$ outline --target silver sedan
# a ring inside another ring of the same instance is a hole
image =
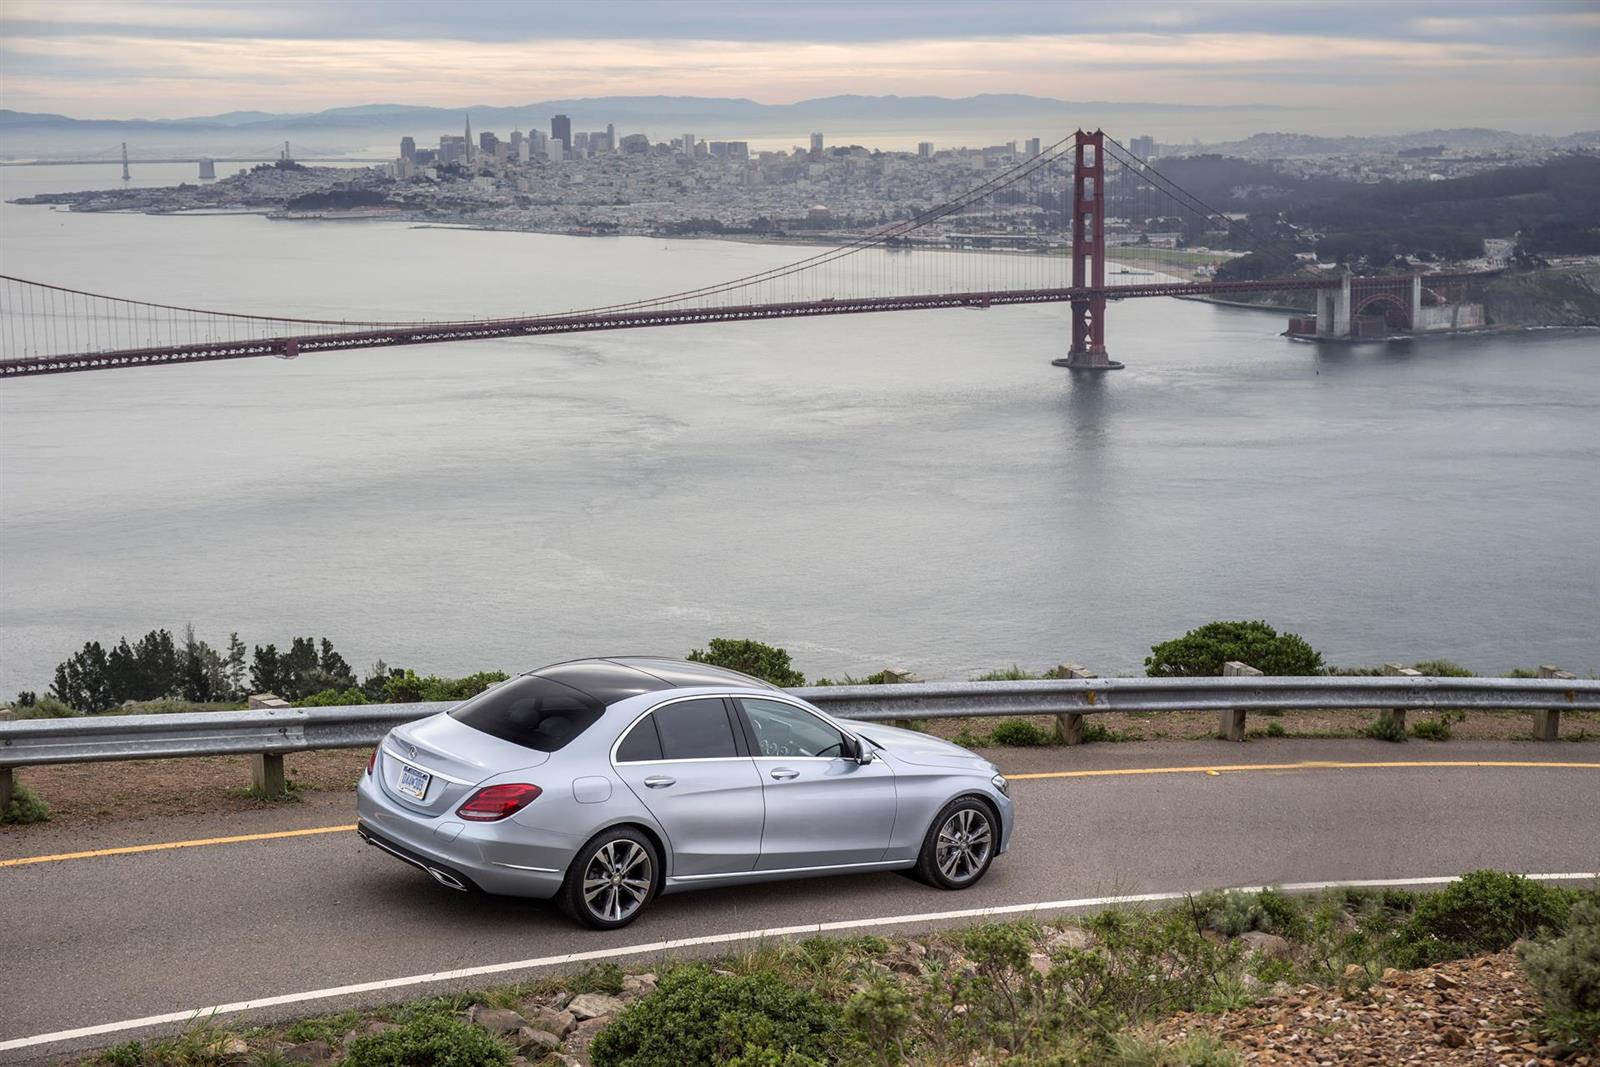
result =
[[[951,743],[914,731],[834,719],[806,702],[748,676],[698,663],[633,657],[578,660],[549,666],[506,681],[449,711],[395,728],[376,749],[358,788],[358,825],[365,841],[419,868],[448,889],[556,899],[567,915],[594,928],[611,929],[631,923],[657,895],[701,887],[879,870],[902,870],[935,887],[961,890],[976,883],[1008,845],[1015,815],[1005,779],[991,763]]]

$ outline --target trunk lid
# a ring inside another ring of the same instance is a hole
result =
[[[451,813],[486,779],[506,772],[537,767],[549,760],[549,754],[498,739],[457,721],[445,712],[397,727],[382,741],[375,771],[387,796],[409,809],[435,816]],[[417,772],[428,775],[420,798],[413,794],[417,785]],[[413,787],[413,792],[402,788],[403,781]]]

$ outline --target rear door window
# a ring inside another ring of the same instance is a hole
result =
[[[737,757],[738,753],[725,702],[720,698],[699,698],[674,702],[656,709],[652,714],[659,732],[662,757],[666,759],[696,759]]]
[[[549,678],[527,674],[493,687],[450,712],[460,722],[497,738],[543,752],[557,751],[583,733],[601,717],[605,705],[587,694]]]
[[[617,747],[616,762],[639,762],[659,760],[664,757],[654,717],[647,715],[635,725]]]

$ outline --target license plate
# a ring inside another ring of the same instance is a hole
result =
[[[420,800],[424,797],[432,775],[415,768],[403,765],[398,784],[399,791]]]

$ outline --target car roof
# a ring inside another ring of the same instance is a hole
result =
[[[644,693],[679,687],[723,687],[776,689],[769,683],[738,672],[708,664],[690,662],[663,657],[639,656],[589,658],[554,664],[529,672],[534,675],[551,679],[578,690],[607,705]]]

